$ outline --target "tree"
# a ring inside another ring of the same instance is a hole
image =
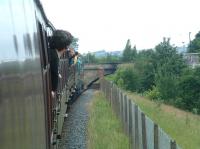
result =
[[[73,38],[73,40],[71,44],[71,46],[75,49],[73,50],[78,51],[79,44],[78,43],[79,39],[77,38]]]
[[[131,46],[130,39],[128,39],[124,50],[123,53],[122,60],[125,62],[133,62],[135,59],[137,53],[135,45],[133,48]]]
[[[160,93],[162,98],[165,100],[175,99],[177,95],[177,81],[181,74],[183,70],[186,66],[185,63],[180,55],[177,53],[176,48],[170,45],[170,39],[168,38],[169,39],[164,38],[162,42],[158,45],[156,46],[155,51],[156,49],[155,58],[156,58],[155,65],[155,83],[157,88]]]
[[[88,53],[84,56],[83,55],[83,59],[84,63],[96,63],[97,61],[97,60],[94,54]]]
[[[138,51],[140,52],[137,54],[137,58],[134,64],[134,69],[137,69],[138,71],[139,72],[141,85],[139,89],[139,92],[143,92],[153,88],[152,87],[155,85],[155,68],[153,64],[153,61],[155,61],[154,56],[155,58],[155,51],[154,51],[151,49],[147,50]]]
[[[127,65],[123,65],[117,69],[116,74],[115,72],[114,82],[121,87],[127,90],[134,91],[138,91],[138,89],[140,86],[140,78],[139,74],[136,69],[135,70],[133,64],[129,64]]]
[[[166,67],[166,71],[171,73],[172,74],[176,75],[180,75],[183,69],[186,66],[184,61],[182,57],[182,55],[178,54],[176,47],[171,46],[170,43],[170,39],[163,38],[163,42],[162,42],[155,47],[155,63],[156,71],[158,72],[159,69],[163,67]]]
[[[186,109],[193,112],[196,111],[200,114],[200,94],[199,90],[200,86],[200,68],[195,68],[194,70],[190,70],[190,73],[186,73],[188,74],[182,76],[179,82],[179,96],[181,100],[182,101],[178,103],[178,106],[184,109]]]
[[[200,51],[200,30],[195,36],[195,37],[191,42],[189,45],[188,50],[189,53],[199,53]]]

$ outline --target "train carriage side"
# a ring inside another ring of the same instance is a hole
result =
[[[45,31],[41,33],[42,30],[45,30],[46,23],[36,0],[2,0],[0,3],[0,13],[4,15],[4,17],[0,17],[0,34],[1,32],[0,40],[1,42],[0,47],[1,51],[0,58],[0,131],[1,129],[0,138],[0,149],[41,149],[50,148],[50,139],[49,141],[50,132],[48,131],[51,126],[50,118],[47,117],[51,115],[47,108],[51,107],[47,103],[49,99],[49,85],[48,80],[49,78],[48,73],[49,67],[45,58],[46,52],[41,50],[46,49],[45,35]]]

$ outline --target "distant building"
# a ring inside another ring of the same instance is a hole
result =
[[[109,55],[121,57],[123,52],[124,51],[112,51],[108,53],[111,54]]]
[[[185,46],[181,46],[183,47],[177,47],[177,52],[180,53],[186,53],[187,51],[187,47]]]
[[[200,66],[200,60],[199,56],[200,58],[200,53],[183,53],[183,57],[186,61],[187,64],[193,68],[198,67],[196,66]]]
[[[91,53],[95,55],[95,57],[100,57],[98,58],[104,57],[108,56],[106,55],[109,54],[112,56],[118,56],[118,57],[122,56],[122,51],[116,51],[106,52],[105,50],[102,50],[94,52]]]
[[[94,52],[92,53],[96,56],[94,57],[103,57],[107,56],[107,52],[104,50],[99,51]]]

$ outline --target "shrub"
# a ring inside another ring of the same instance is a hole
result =
[[[182,100],[182,108],[186,109],[190,111],[198,111],[196,112],[200,113],[200,94],[199,90],[200,86],[200,80],[198,76],[192,75],[187,75],[182,77],[179,83],[179,95]]]
[[[145,94],[147,97],[153,100],[159,100],[160,98],[160,92],[159,92],[157,87],[155,86],[153,86],[152,90],[146,91]]]
[[[125,89],[131,91],[137,91],[139,89],[140,85],[140,79],[139,74],[133,67],[133,65],[129,64],[131,65],[124,65],[121,67],[119,67],[115,74],[114,81],[116,84]]]

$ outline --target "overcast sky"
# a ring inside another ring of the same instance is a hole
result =
[[[189,32],[191,32],[191,39],[193,39],[195,35],[200,29],[200,21],[199,17],[200,13],[200,0],[55,0],[41,0],[42,3],[47,16],[56,28],[70,31],[75,37],[79,38],[79,51],[83,53],[101,50],[112,51],[124,49],[127,39],[131,39],[131,46],[136,45],[137,50],[144,49],[153,48],[162,41],[163,37],[171,37],[171,44],[174,44],[178,46],[183,46],[183,42],[188,45],[189,39]]]

